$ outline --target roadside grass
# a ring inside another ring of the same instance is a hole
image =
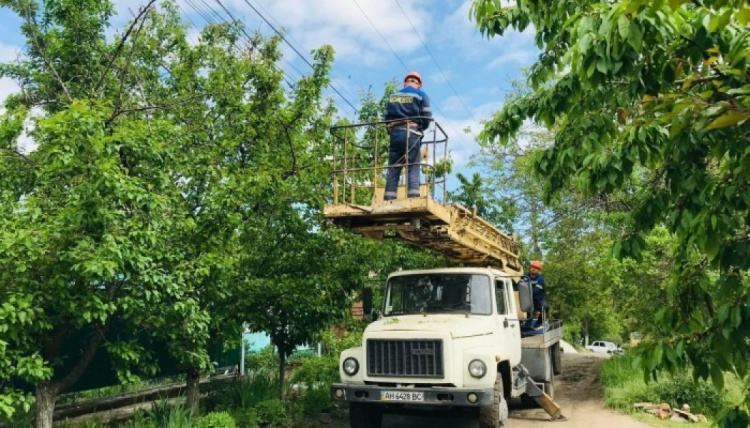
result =
[[[651,415],[636,411],[633,406],[637,402],[667,403],[673,407],[679,408],[684,404],[689,404],[692,413],[705,415],[710,421],[715,419],[721,409],[731,404],[742,402],[742,382],[730,373],[725,373],[725,391],[717,391],[712,384],[702,381],[694,382],[689,371],[675,374],[661,373],[656,380],[645,381],[643,371],[634,365],[636,356],[631,352],[624,355],[611,358],[602,365],[601,376],[604,406],[628,413],[633,413],[638,419],[663,426],[676,426],[680,423],[659,420]],[[690,425],[693,426],[711,426],[710,422]]]

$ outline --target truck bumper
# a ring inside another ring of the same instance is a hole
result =
[[[444,406],[479,407],[493,404],[494,389],[470,389],[439,387],[441,388],[407,388],[385,387],[370,385],[336,384],[332,384],[331,389],[332,400],[355,402],[375,403],[385,405],[399,404],[417,406],[423,405],[436,406]],[[401,393],[422,393],[422,401],[390,400],[383,398],[384,393],[393,391]]]

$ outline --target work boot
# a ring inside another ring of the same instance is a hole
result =
[[[409,190],[408,191],[408,198],[416,198],[420,197],[420,193],[418,189],[411,189]]]
[[[384,197],[384,201],[389,201],[394,200],[398,197],[397,196],[396,192],[385,192]]]

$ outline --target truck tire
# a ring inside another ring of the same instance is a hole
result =
[[[383,415],[382,410],[376,405],[365,403],[350,403],[349,411],[350,421],[350,428],[381,428]]]
[[[506,426],[509,412],[507,402],[504,397],[503,390],[503,381],[501,373],[498,372],[496,378],[494,389],[493,405],[480,407],[479,414],[479,428],[501,428]]]
[[[560,375],[562,372],[561,349],[560,342],[556,342],[551,348],[551,352],[552,352],[551,356],[553,372],[554,375]]]

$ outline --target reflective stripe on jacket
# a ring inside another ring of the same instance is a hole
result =
[[[428,118],[432,116],[429,98],[425,92],[411,86],[407,86],[390,96],[386,107],[385,120],[405,119],[422,116],[428,117],[424,119],[413,119],[419,126],[420,130],[427,128],[430,122]]]

